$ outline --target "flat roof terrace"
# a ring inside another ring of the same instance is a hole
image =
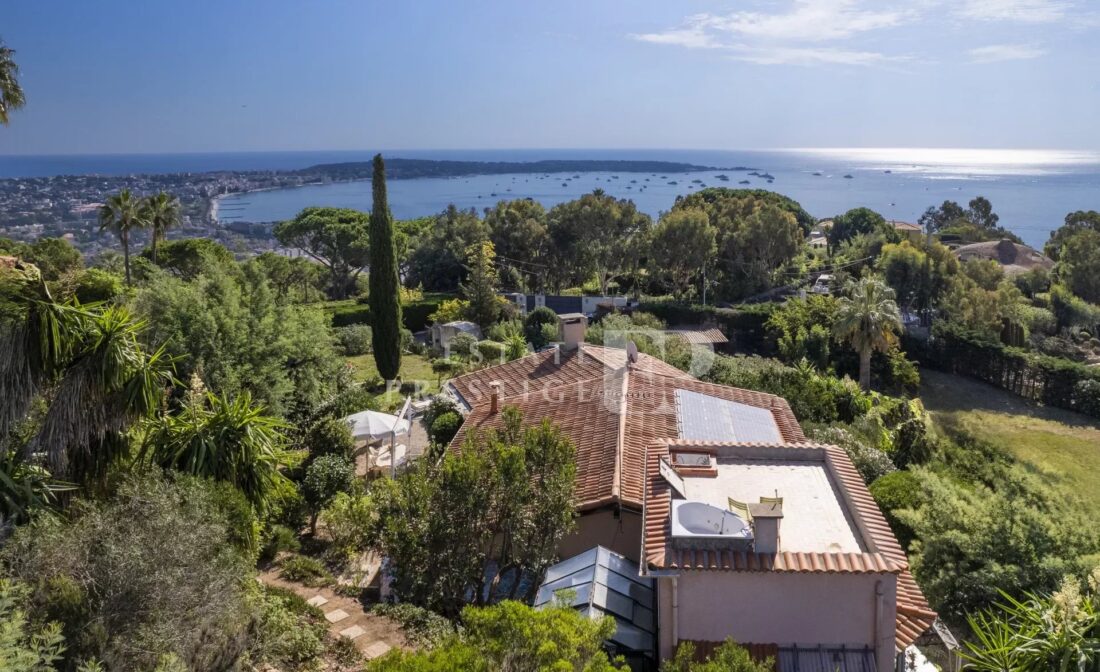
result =
[[[864,551],[857,528],[823,461],[812,460],[770,459],[751,459],[718,455],[716,459],[718,476],[702,476],[684,475],[684,499],[706,503],[724,510],[728,507],[728,498],[751,504],[758,502],[761,497],[782,497],[781,550],[793,552],[860,553]]]

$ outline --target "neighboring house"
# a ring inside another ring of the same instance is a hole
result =
[[[459,333],[466,333],[473,337],[478,341],[482,340],[482,333],[479,326],[473,322],[465,321],[455,321],[442,324],[434,324],[429,328],[432,347],[444,349],[448,348],[452,339]]]
[[[678,328],[668,330],[664,333],[668,336],[680,338],[690,345],[696,346],[708,346],[712,349],[728,344],[728,339],[720,329],[716,328]]]
[[[922,227],[917,224],[896,220],[889,220],[888,223],[901,235],[903,239],[907,239],[913,242],[919,242],[922,236]]]
[[[596,315],[601,307],[620,310],[635,305],[629,298],[622,296],[617,297],[603,296],[559,296],[538,294],[532,295],[525,295],[521,293],[511,293],[501,295],[516,306],[522,317],[536,308],[546,306],[558,314],[567,313],[579,313],[589,316]]]
[[[990,241],[965,245],[957,248],[953,251],[961,261],[982,260],[994,260],[1003,266],[1006,275],[1012,276],[1024,273],[1035,268],[1052,269],[1055,264],[1052,260],[1034,249],[1025,245],[1015,243],[1010,240],[1004,239],[997,241]]]
[[[467,416],[450,449],[459,450],[468,432],[500,426],[503,407],[517,406],[528,424],[550,419],[576,444],[576,530],[559,545],[559,557],[570,558],[600,546],[639,564],[639,574],[656,582],[656,638],[659,657],[670,656],[679,641],[693,640],[704,650],[730,637],[760,654],[770,654],[809,670],[812,657],[826,654],[840,672],[895,669],[895,659],[937,620],[910,574],[905,556],[844,450],[808,442],[785,399],[772,395],[703,382],[659,360],[645,355],[583,343],[583,329],[565,329],[562,347],[457,377],[445,385]],[[750,504],[742,516],[729,507],[729,498]],[[761,509],[759,497],[777,497],[784,501]]]

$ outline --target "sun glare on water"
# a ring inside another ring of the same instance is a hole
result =
[[[1012,149],[905,148],[806,148],[786,150],[824,158],[861,164],[867,168],[886,168],[902,172],[922,172],[995,175],[1002,174],[1047,174],[1082,166],[1100,164],[1100,153],[1091,151],[1062,150]]]

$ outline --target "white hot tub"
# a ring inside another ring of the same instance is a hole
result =
[[[752,544],[753,534],[750,525],[735,513],[701,502],[686,500],[673,500],[671,512],[671,533],[673,545],[682,548],[750,550]]]

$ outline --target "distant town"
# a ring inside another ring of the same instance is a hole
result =
[[[115,175],[65,175],[0,180],[0,235],[29,243],[41,237],[65,237],[88,257],[117,246],[117,236],[99,231],[98,209],[109,195],[126,188],[138,193],[170,192],[181,202],[181,226],[172,232],[172,237],[204,237],[220,242],[236,252],[261,252],[278,246],[271,234],[273,222],[218,221],[218,198],[227,194],[369,179],[371,166],[362,162],[319,164],[299,170],[218,171],[194,173]],[[456,177],[469,175],[603,171],[683,173],[716,169],[708,166],[662,161],[588,160],[555,160],[528,162],[443,161],[395,158],[388,161],[389,179]],[[739,166],[724,170],[747,171],[752,168]]]

